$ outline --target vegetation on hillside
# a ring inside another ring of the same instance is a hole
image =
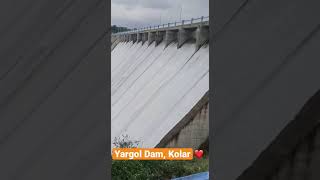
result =
[[[119,27],[115,25],[112,25],[111,28],[112,33],[122,32],[132,30],[126,27],[120,27],[119,25]]]

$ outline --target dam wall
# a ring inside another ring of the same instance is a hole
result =
[[[140,147],[163,147],[172,145],[172,138],[176,137],[180,131],[190,124],[195,119],[199,119],[195,112],[195,107],[199,106],[198,110],[204,109],[199,104],[207,95],[209,88],[209,47],[208,43],[209,38],[203,34],[199,36],[199,32],[203,32],[206,27],[198,24],[197,26],[192,26],[182,33],[183,28],[179,27],[163,30],[151,30],[140,32],[123,34],[115,36],[114,42],[119,41],[112,51],[111,58],[111,118],[112,140],[123,135],[128,135],[131,139],[140,141]],[[202,137],[193,145],[196,147],[205,141],[208,137]],[[206,118],[206,110],[202,110],[202,116]],[[196,37],[202,37],[201,44],[196,44],[201,40]],[[207,132],[209,127],[206,124]]]

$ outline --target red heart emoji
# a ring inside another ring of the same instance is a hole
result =
[[[203,150],[195,150],[195,155],[199,160],[203,155]]]

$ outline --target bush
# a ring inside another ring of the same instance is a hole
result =
[[[115,137],[113,144],[116,148],[133,148],[138,147],[139,143],[139,141],[133,140],[132,141],[128,135],[122,135],[121,139],[120,137]]]

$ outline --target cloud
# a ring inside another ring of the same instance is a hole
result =
[[[203,16],[209,16],[209,0],[112,0],[111,6],[112,22],[113,25],[124,26],[131,27],[131,28],[135,27],[139,28],[140,27],[151,26],[180,20],[180,12],[182,9],[181,18],[184,19],[189,19],[198,17]]]
[[[170,1],[168,0],[112,0],[112,3],[115,4],[116,4],[129,7],[142,7],[146,8],[163,9],[170,8]]]

